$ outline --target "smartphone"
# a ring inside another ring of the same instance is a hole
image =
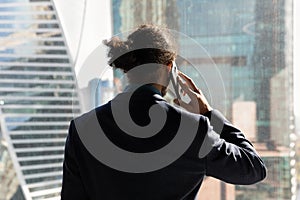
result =
[[[179,84],[177,80],[178,75],[178,71],[177,66],[175,62],[175,61],[172,62],[171,77],[171,81],[175,94],[177,98],[177,99],[181,99],[180,91],[181,89]]]

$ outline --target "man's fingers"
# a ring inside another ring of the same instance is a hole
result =
[[[178,75],[186,81],[186,82],[193,91],[197,92],[198,90],[198,89],[195,84],[193,80],[189,77],[180,71],[178,71]]]
[[[179,99],[174,99],[173,102],[178,105],[186,109],[187,110],[189,110],[190,105]]]
[[[180,81],[180,78],[177,78],[177,80],[183,91],[189,95],[190,96],[192,92],[192,91],[187,84],[188,83],[183,83],[181,79]]]

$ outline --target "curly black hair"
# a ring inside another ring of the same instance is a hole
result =
[[[176,57],[176,49],[173,38],[168,30],[168,29],[148,24],[141,25],[133,32],[128,36],[126,41],[122,41],[119,37],[114,37],[110,40],[104,40],[103,43],[109,48],[108,53],[109,60],[108,63],[110,66],[121,69],[126,73],[131,69],[137,66],[150,63],[156,63],[165,65],[169,65]]]

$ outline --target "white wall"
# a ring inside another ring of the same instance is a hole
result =
[[[79,88],[82,88],[87,86],[89,80],[90,80],[102,73],[107,65],[106,52],[103,48],[98,48],[97,52],[93,52],[97,47],[102,46],[102,40],[105,39],[110,38],[112,34],[111,0],[53,0],[56,6],[65,34],[72,58],[75,63],[75,71],[77,76]],[[88,64],[84,64],[86,60],[92,52],[94,54],[92,62],[89,59]],[[95,59],[95,55],[97,55],[97,59]]]

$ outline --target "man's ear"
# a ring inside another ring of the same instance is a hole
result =
[[[170,72],[172,68],[173,63],[171,61],[167,66],[168,72]]]

